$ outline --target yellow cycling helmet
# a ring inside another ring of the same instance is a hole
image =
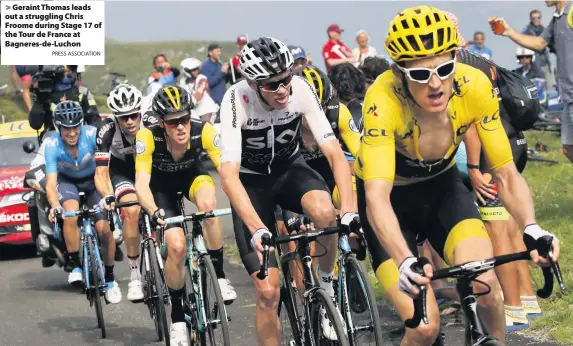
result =
[[[460,47],[460,36],[453,21],[449,19],[445,13],[437,8],[426,6],[417,6],[406,9],[397,15],[390,23],[387,37],[385,43],[385,47],[390,57],[396,62],[416,60],[449,52],[451,52]],[[431,46],[427,47],[423,43],[431,38]]]

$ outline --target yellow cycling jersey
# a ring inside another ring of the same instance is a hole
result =
[[[418,149],[418,140],[421,132],[415,117],[413,102],[406,97],[400,83],[391,70],[387,71],[378,78],[367,92],[363,108],[364,134],[355,167],[357,176],[365,181],[382,179],[393,181],[395,185],[405,185],[429,179],[443,172],[455,164],[455,153],[470,125],[475,124],[488,163],[493,171],[513,161],[510,145],[500,119],[498,101],[490,81],[482,71],[465,64],[457,63],[455,78],[457,86],[447,108],[452,128],[452,143],[442,159],[431,162],[424,160]]]
[[[340,103],[340,111],[338,121],[338,127],[342,143],[351,155],[356,158],[360,147],[361,135],[357,125],[354,120],[348,108],[344,104]]]
[[[215,167],[219,168],[221,154],[219,146],[219,135],[213,125],[209,123],[204,124],[192,119],[190,140],[186,149],[188,149],[179,161],[174,161],[166,143],[164,131],[161,127],[157,126],[150,129],[146,128],[139,130],[136,136],[136,153],[137,151],[135,166],[136,172],[152,173],[152,169],[162,173],[174,173],[188,170],[200,162],[200,154],[204,149],[208,154]]]

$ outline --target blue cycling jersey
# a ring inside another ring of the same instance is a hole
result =
[[[95,158],[97,130],[94,126],[85,125],[80,128],[78,144],[78,156],[76,160],[69,154],[62,138],[59,133],[55,132],[45,139],[46,143],[45,152],[46,174],[52,174],[56,173],[72,179],[84,179],[93,177],[95,173]]]

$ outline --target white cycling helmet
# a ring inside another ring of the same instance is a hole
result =
[[[191,72],[192,70],[200,68],[202,65],[201,61],[195,58],[185,58],[181,63],[181,69],[188,78],[192,77]]]
[[[139,112],[143,97],[142,93],[138,90],[135,86],[126,84],[120,84],[113,89],[110,93],[107,99],[107,103],[109,108],[113,114],[118,116],[130,114],[137,112]]]
[[[294,63],[293,55],[284,43],[274,38],[268,37],[261,37],[246,44],[239,54],[240,61],[239,70],[249,79],[255,81],[264,80],[280,74],[291,69]]]
[[[524,47],[518,46],[516,50],[516,57],[523,56],[530,56],[532,57],[532,61],[535,61],[535,53],[534,51]],[[518,61],[519,63],[519,58]]]

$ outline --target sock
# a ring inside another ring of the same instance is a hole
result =
[[[106,284],[108,282],[113,282],[114,280],[114,272],[113,274],[114,265],[109,266],[105,265],[105,274],[104,276]]]
[[[183,309],[182,297],[184,293],[184,288],[176,289],[168,288],[171,299],[172,306],[172,310],[171,315],[172,323],[185,322],[185,317]]]
[[[208,253],[214,266],[216,273],[218,279],[225,278],[225,274],[223,270],[223,248],[221,248],[217,250],[207,250]]]
[[[138,260],[139,256],[135,256],[135,257],[128,256],[129,261],[130,275],[130,281],[139,280],[141,280],[141,274],[139,268]]]
[[[74,269],[77,268],[81,268],[81,262],[79,258],[79,252],[77,251],[75,252],[70,252],[69,255],[71,263],[71,267]]]
[[[320,282],[319,284],[321,288],[325,290],[328,295],[332,298],[334,298],[334,289],[332,284],[333,276],[333,271],[329,272],[323,272],[319,267],[318,272],[320,278]]]

